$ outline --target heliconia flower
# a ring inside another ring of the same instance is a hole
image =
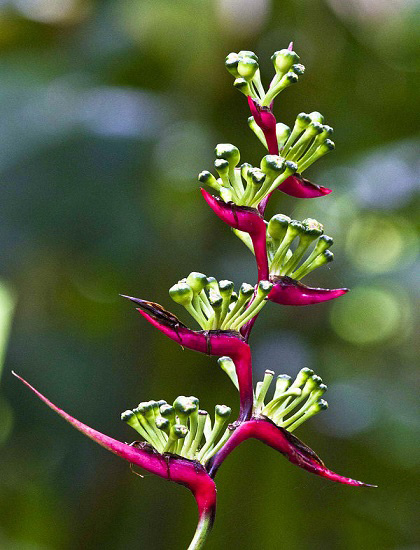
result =
[[[217,216],[232,228],[242,232],[248,233],[251,239],[254,253],[256,258],[258,273],[258,280],[268,279],[268,266],[266,244],[266,225],[262,217],[256,209],[244,206],[238,206],[232,202],[226,203],[221,199],[212,195],[204,189],[200,190],[206,202]]]
[[[216,508],[216,487],[214,482],[207,472],[205,467],[200,462],[171,454],[160,454],[148,443],[135,443],[130,445],[114,439],[90,427],[76,419],[55,405],[20,376],[13,372],[14,376],[20,380],[42,401],[65,420],[82,433],[106,449],[126,460],[126,461],[162,478],[185,486],[191,491],[197,503],[199,519],[197,529],[193,540],[189,546],[189,550],[196,550],[202,547],[204,538],[211,528],[214,520]]]
[[[283,375],[277,376],[274,393],[271,399],[266,403],[266,397],[274,377],[274,371],[266,370],[262,381],[257,383],[255,393],[252,418],[241,424],[236,423],[229,426],[232,433],[223,446],[211,459],[208,467],[210,474],[214,477],[220,465],[225,459],[239,444],[248,439],[255,438],[272,447],[288,458],[291,462],[311,472],[330,480],[356,486],[371,486],[359,481],[338,475],[327,468],[314,452],[291,433],[304,422],[329,406],[322,398],[327,389],[321,378],[310,369],[303,367],[292,383],[291,376]],[[232,368],[229,364],[229,358],[220,358],[219,363],[223,369],[232,373]]]
[[[239,420],[249,418],[251,411],[253,398],[252,379],[252,367],[251,352],[249,346],[238,331],[228,330],[203,330],[197,331],[187,328],[176,316],[164,309],[161,305],[141,299],[123,295],[139,306],[137,310],[147,321],[171,339],[183,347],[209,355],[219,356],[229,356],[234,361],[239,384],[240,407]]]

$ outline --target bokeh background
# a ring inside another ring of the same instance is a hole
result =
[[[166,289],[193,269],[238,283],[255,281],[255,264],[245,248],[211,212],[199,195],[196,174],[212,166],[215,143],[235,142],[245,160],[257,164],[264,151],[247,127],[246,99],[234,89],[222,62],[227,52],[250,48],[258,53],[265,82],[272,76],[271,53],[293,40],[307,71],[298,84],[284,91],[276,102],[277,119],[292,125],[298,111],[320,110],[335,129],[336,152],[307,170],[308,177],[335,190],[326,198],[302,202],[279,194],[271,201],[269,213],[282,212],[299,219],[315,216],[335,239],[335,263],[313,273],[304,281],[315,286],[348,286],[353,290],[338,301],[304,308],[283,308],[269,303],[252,333],[256,378],[267,368],[294,375],[303,365],[315,369],[328,385],[329,410],[301,427],[297,432],[335,471],[380,485],[377,490],[359,490],[333,484],[302,471],[257,442],[248,442],[231,455],[218,474],[218,516],[208,550],[234,545],[246,549],[414,550],[420,548],[416,535],[415,474],[420,456],[416,433],[415,294],[418,284],[416,214],[416,104],[418,57],[418,3],[407,0],[0,0],[0,304],[0,345],[4,362],[0,390],[0,548],[7,550],[124,550],[130,548],[185,549],[195,528],[195,504],[186,490],[148,475],[141,479],[131,473],[128,465],[82,437],[32,396],[9,372],[16,370],[76,417],[113,436],[130,442],[137,435],[119,420],[119,413],[143,400],[198,394],[203,409],[222,402],[237,407],[236,391],[211,358],[184,351],[155,331],[117,294],[126,293],[160,302],[188,321],[176,304],[172,306]]]

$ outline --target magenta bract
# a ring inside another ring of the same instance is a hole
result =
[[[283,305],[301,306],[319,303],[333,299],[343,295],[348,292],[348,288],[332,289],[314,288],[305,285],[287,276],[272,278],[274,285],[267,298],[270,301]]]
[[[327,195],[332,192],[332,190],[322,186],[317,185],[302,177],[299,173],[293,175],[288,177],[284,182],[279,185],[278,189],[284,193],[297,198],[314,198]]]
[[[256,209],[244,206],[239,206],[232,202],[226,203],[221,199],[212,195],[205,190],[201,189],[204,199],[217,216],[231,227],[248,233],[252,240],[257,264],[258,274],[258,281],[268,279],[268,264],[266,246],[266,225],[262,217]]]
[[[168,454],[162,455],[156,452],[150,444],[146,443],[133,444],[129,445],[114,439],[86,425],[73,417],[55,405],[20,376],[12,373],[21,381],[39,398],[54,411],[82,433],[106,449],[129,462],[147,471],[165,479],[186,486],[193,494],[196,500],[200,519],[203,515],[214,516],[216,504],[216,488],[214,482],[207,472],[203,465],[198,462]]]
[[[270,108],[261,106],[255,100],[248,96],[248,102],[252,116],[253,116],[257,124],[263,132],[266,139],[269,154],[278,155],[279,151],[276,130],[276,119]]]
[[[252,417],[250,420],[241,424],[235,429],[233,434],[222,449],[216,454],[210,467],[210,475],[214,476],[218,468],[227,456],[231,452],[241,443],[246,440],[252,438],[257,439],[268,445],[283,454],[289,461],[310,472],[333,481],[354,486],[374,486],[349,478],[339,475],[325,467],[320,458],[316,455],[314,451],[307,446],[297,438],[286,430],[275,425],[272,421],[265,417]]]
[[[124,296],[140,306],[137,310],[146,320],[171,339],[183,347],[209,355],[219,356],[229,356],[234,362],[238,379],[240,399],[240,412],[238,421],[250,418],[253,401],[251,350],[239,332],[225,330],[195,331],[188,328],[180,322],[176,316],[166,310],[159,304],[128,296]]]

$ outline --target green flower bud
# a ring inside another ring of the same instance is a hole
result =
[[[239,74],[237,69],[239,61],[239,57],[237,53],[231,52],[233,53],[228,54],[225,60],[225,66],[230,73],[236,78],[238,78]]]
[[[189,397],[183,396],[178,396],[173,403],[173,407],[175,411],[178,416],[183,417],[181,416],[189,415],[193,412],[198,408],[196,403]]]
[[[311,406],[308,412],[310,411],[315,413],[319,412],[328,408],[328,404],[326,400],[320,399],[318,402]]]
[[[324,120],[324,116],[320,113],[316,111],[309,113],[309,117],[310,116],[312,122],[317,122],[321,124],[322,124]]]
[[[137,418],[135,414],[132,410],[127,410],[122,413],[121,414],[121,420],[125,422],[130,425],[134,420],[136,424],[137,422]]]
[[[215,154],[218,159],[225,159],[229,164],[229,168],[233,168],[239,164],[240,158],[240,154],[239,149],[235,146],[231,144],[217,144],[215,150]]]
[[[156,423],[157,428],[165,432],[169,430],[170,426],[170,422],[168,419],[161,416],[157,416],[155,420],[155,425]]]
[[[293,387],[298,387],[302,386],[306,383],[309,378],[313,379],[314,373],[315,372],[311,369],[304,367],[299,372],[296,377],[294,382],[292,383]]]
[[[221,280],[223,281],[219,281],[219,287],[220,293],[223,298],[227,297],[231,298],[230,297],[234,289],[234,284],[232,281],[226,280]]]
[[[186,281],[193,291],[194,295],[198,295],[205,288],[207,281],[207,277],[203,273],[197,272],[191,272],[188,276]]]
[[[248,81],[243,78],[236,78],[234,82],[234,87],[238,89],[240,92],[247,96],[251,96],[251,90]]]
[[[282,123],[277,123],[276,126],[276,134],[278,143],[280,148],[282,147],[289,137],[291,133],[291,129],[286,125]]]
[[[243,57],[239,62],[237,66],[237,70],[240,76],[241,77],[248,81],[252,79],[259,67],[258,62],[254,59],[250,57]]]
[[[287,177],[290,175],[292,175],[297,172],[298,168],[298,166],[295,162],[289,161],[285,161],[284,166],[285,164],[285,168],[284,172],[289,175]]]
[[[209,292],[210,289],[212,289],[218,293],[220,293],[219,291],[219,287],[217,281],[214,277],[210,276],[208,277],[207,278],[206,288]]]
[[[272,56],[271,59],[273,62],[276,72],[284,73],[288,71],[294,64],[298,63],[299,59],[300,59],[298,55],[293,51],[287,49],[283,49],[275,52]]]
[[[231,408],[227,406],[223,405],[216,405],[215,408],[215,415],[222,418],[228,418],[231,414]]]
[[[210,288],[209,293],[209,299],[210,303],[213,308],[218,308],[222,307],[223,299],[219,292],[215,291],[214,289]]]
[[[237,302],[238,300],[238,294],[236,292],[232,292],[232,293],[230,297],[230,302],[231,304]]]
[[[221,178],[225,177],[228,175],[229,167],[229,162],[223,159],[216,159],[214,163],[215,168]]]
[[[202,171],[198,176],[198,180],[202,183],[208,185],[216,190],[220,190],[220,183],[218,183],[215,177],[208,171]]]
[[[302,131],[303,130],[311,123],[312,119],[311,120],[311,115],[303,112],[302,112],[297,115],[295,123],[295,126]]]
[[[252,183],[255,185],[260,186],[264,183],[266,175],[265,175],[263,171],[262,171],[257,168],[253,168],[248,172],[251,178]]]
[[[190,286],[186,283],[181,283],[174,284],[169,290],[169,295],[175,302],[184,306],[188,305],[192,302],[194,295],[193,291]]]
[[[180,424],[176,424],[170,428],[171,435],[172,435],[176,437],[178,439],[183,439],[187,436],[188,432],[188,428],[185,426]]]
[[[238,384],[238,380],[236,372],[235,364],[231,358],[227,356],[222,356],[224,357],[220,357],[217,361],[218,364],[222,369],[229,377],[238,390],[239,387]]]
[[[168,404],[167,404],[160,407],[160,416],[168,419],[172,422],[176,421],[175,420],[175,411],[174,407]]]
[[[251,164],[247,163],[243,163],[240,168],[241,170],[241,177],[245,180],[247,180],[249,171],[253,168]]]
[[[238,54],[239,57],[242,58],[248,57],[258,62],[258,58],[256,54],[255,53],[251,51],[241,50]]]
[[[291,384],[291,377],[287,375],[283,374],[278,376],[277,375],[275,390],[273,397],[273,401],[279,397],[288,389]]]
[[[301,64],[296,64],[292,66],[292,71],[299,75],[303,75],[305,71],[305,67]]]
[[[303,224],[305,231],[305,235],[316,236],[321,236],[323,233],[323,225],[316,220],[311,218],[306,218],[308,219],[303,220],[302,224]]]
[[[273,180],[284,171],[285,166],[284,159],[277,155],[267,155],[262,158],[260,165],[263,172],[269,176],[269,178]]]
[[[285,235],[289,225],[292,221],[290,217],[282,214],[275,214],[270,220],[268,224],[267,229],[268,233],[273,239],[281,241]]]
[[[253,286],[248,284],[249,283],[243,283],[240,288],[240,295],[247,297],[251,297],[254,291],[254,287]]]
[[[258,283],[257,297],[266,297],[272,289],[273,285],[270,281],[264,280],[263,280]]]

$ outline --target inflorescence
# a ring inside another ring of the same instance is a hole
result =
[[[273,396],[266,404],[266,397],[275,375],[273,370],[266,370],[263,380],[257,383],[254,396],[253,416],[266,416],[278,426],[287,429],[290,433],[311,417],[328,407],[327,401],[321,399],[328,387],[322,383],[322,379],[309,368],[302,368],[293,382],[290,376],[283,374],[277,376]],[[238,387],[238,382],[233,361],[225,355],[218,360],[219,366],[224,370],[236,387]]]
[[[206,410],[199,409],[199,400],[195,397],[178,396],[171,406],[165,400],[141,402],[135,409],[122,412],[121,419],[135,429],[145,441],[152,445],[158,453],[170,453],[201,462],[203,465],[221,448],[231,435],[231,431],[227,429],[226,425],[231,413],[231,408],[224,405],[215,405],[215,419],[213,425],[209,414]]]
[[[289,276],[298,281],[313,270],[333,260],[333,253],[328,250],[333,243],[333,238],[323,234],[323,225],[310,217],[302,221],[293,220],[287,216],[280,214],[272,216],[267,226],[267,250],[270,274],[274,276]],[[316,243],[312,251],[304,261],[299,265],[312,242]],[[290,247],[297,238],[298,243],[293,252]]]
[[[298,164],[275,155],[268,155],[263,158],[259,168],[252,166],[248,163],[243,163],[239,168],[240,154],[238,148],[231,144],[218,144],[215,149],[216,159],[214,166],[220,178],[216,178],[208,171],[201,172],[198,177],[200,182],[208,185],[217,191],[225,202],[233,202],[237,205],[255,207],[268,195],[290,176],[298,170]]]
[[[268,281],[261,281],[254,287],[246,283],[241,284],[238,295],[234,290],[234,282],[227,280],[217,281],[214,277],[210,277],[198,272],[191,272],[188,277],[181,280],[170,288],[169,293],[172,299],[177,303],[183,305],[186,309],[204,330],[233,330],[237,331],[261,310],[273,285]]]
[[[333,133],[333,127],[323,124],[324,118],[321,113],[315,111],[308,114],[303,112],[298,115],[292,129],[284,123],[276,123],[276,131],[277,141],[281,157],[278,157],[290,162],[296,163],[297,171],[301,173],[317,160],[326,154],[335,149],[335,144],[330,138]],[[254,117],[248,117],[248,123],[250,128],[256,135],[263,145],[268,148],[265,136],[260,128],[256,123]]]
[[[254,52],[250,51],[241,51],[238,53],[231,52],[226,58],[225,65],[228,71],[235,77],[234,86],[242,92],[243,94],[256,100],[263,106],[269,106],[275,97],[285,88],[298,81],[299,76],[303,74],[305,70],[304,66],[298,63],[300,58],[295,52],[287,49],[283,49],[274,53],[271,58],[273,62],[276,73],[266,93],[261,81],[258,58]]]

